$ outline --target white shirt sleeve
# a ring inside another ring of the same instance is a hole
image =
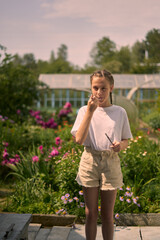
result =
[[[78,114],[75,121],[73,126],[71,130],[71,134],[75,137],[77,130],[78,130],[83,119],[85,114],[85,110],[84,107],[81,107],[78,112]]]
[[[130,128],[128,117],[126,112],[124,109],[124,119],[122,129],[122,135],[121,136],[122,140],[125,139],[127,139],[132,138],[132,134]]]

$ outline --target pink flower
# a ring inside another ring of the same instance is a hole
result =
[[[9,155],[6,148],[5,150],[4,148],[3,157],[5,160]]]
[[[18,116],[21,112],[21,110],[19,108],[17,111]]]
[[[83,203],[85,202],[80,202],[80,207],[82,207],[83,208],[85,204]]]
[[[16,162],[15,158],[10,158],[9,161],[10,164],[15,164]]]
[[[79,191],[79,194],[82,195],[83,195],[83,190]]]
[[[64,159],[65,158],[70,154],[67,152],[63,155],[62,159],[63,158]]]
[[[4,142],[2,143],[4,147],[8,147],[9,143],[8,142]]]
[[[125,196],[131,197],[133,194],[133,192],[131,192],[131,193],[127,191],[125,194]]]
[[[72,198],[77,202],[80,200],[76,197]]]
[[[124,197],[122,196],[120,196],[120,201],[124,201]]]
[[[1,163],[2,166],[6,165],[8,162],[7,160],[3,160]]]
[[[51,158],[52,157],[59,155],[59,153],[55,148],[50,154]]]
[[[65,200],[65,196],[62,196],[61,199],[62,200],[64,201]]]
[[[62,141],[60,138],[61,137],[56,137],[55,142],[56,145],[60,145]]]
[[[59,160],[55,163],[57,164],[61,162],[61,160]]]
[[[137,204],[137,200],[138,199],[134,198],[133,199],[134,204]]]
[[[40,115],[36,115],[35,117],[37,120],[41,120],[42,118]]]
[[[39,149],[41,153],[42,155],[43,153],[43,146],[41,145],[40,144]]]
[[[15,163],[21,162],[20,161],[20,157],[17,153],[14,158],[15,158]]]
[[[64,195],[66,196],[64,197],[69,198],[70,196],[70,194],[68,193]]]
[[[118,220],[120,216],[117,212],[115,215],[116,220],[117,218]]]
[[[72,108],[70,107],[72,106],[70,102],[66,102],[66,104],[64,106],[65,110],[66,109]]]
[[[38,162],[39,161],[39,157],[37,156],[33,156],[32,158],[33,162]]]

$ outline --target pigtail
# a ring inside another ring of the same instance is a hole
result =
[[[112,102],[112,92],[110,92],[110,102],[112,105],[113,100]]]

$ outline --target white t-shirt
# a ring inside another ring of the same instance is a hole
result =
[[[120,142],[122,140],[132,138],[132,136],[126,111],[125,110],[125,109],[121,107],[116,105],[113,105],[109,107],[97,107],[97,108],[94,112],[90,123],[89,130],[87,137],[83,144],[85,145],[83,146],[88,146],[95,150],[101,151],[106,150],[110,150],[111,143],[110,142],[106,136],[105,134],[106,132],[112,142],[116,141]],[[78,114],[72,129],[71,133],[74,137],[82,121],[88,106],[84,106],[79,109]]]

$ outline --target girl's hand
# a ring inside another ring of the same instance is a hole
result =
[[[114,144],[110,146],[113,150],[115,152],[120,152],[121,150],[121,146],[120,142],[116,142],[116,141],[112,143]]]
[[[90,99],[89,99],[88,103],[87,107],[88,105],[88,109],[90,112],[94,112],[98,106],[99,104],[99,102],[97,98],[96,97],[96,96],[91,95]]]

